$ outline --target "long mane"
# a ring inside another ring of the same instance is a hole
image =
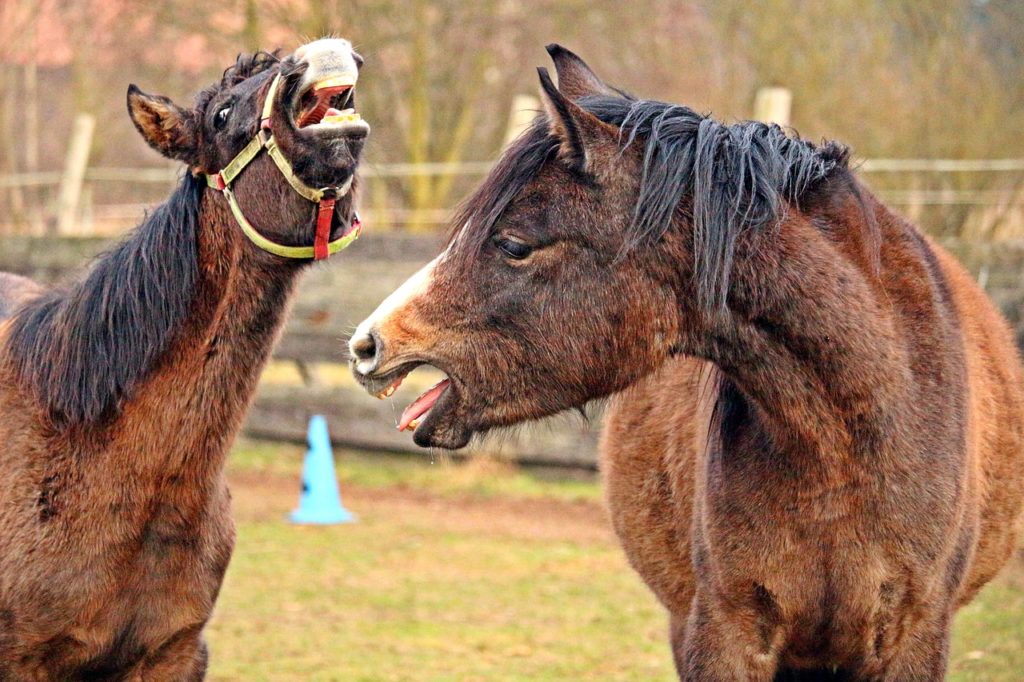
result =
[[[779,126],[749,121],[727,125],[682,106],[625,97],[591,96],[577,103],[605,122],[619,127],[621,146],[643,145],[643,160],[640,190],[626,242],[627,248],[656,241],[671,227],[676,211],[683,207],[691,208],[698,302],[704,310],[712,311],[725,305],[736,238],[745,230],[775,226],[789,206],[798,206],[808,193],[825,180],[848,169],[849,148],[829,141],[820,146],[789,135]],[[509,148],[481,186],[465,203],[455,224],[460,227],[468,223],[475,234],[489,235],[504,210],[553,156],[558,147],[546,117],[542,116]]]
[[[200,201],[204,185],[187,173],[168,201],[153,210],[132,235],[98,259],[83,281],[66,289],[50,292],[26,304],[12,319],[5,351],[19,378],[30,387],[55,424],[68,425],[97,421],[117,414],[121,402],[152,369],[188,313],[198,275],[197,240]]]

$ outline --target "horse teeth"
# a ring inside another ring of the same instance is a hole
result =
[[[418,427],[419,423],[419,419],[413,419],[408,425],[408,430],[414,430]]]

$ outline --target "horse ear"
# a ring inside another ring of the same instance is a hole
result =
[[[604,122],[572,101],[556,88],[547,70],[541,66],[538,70],[541,86],[541,97],[550,121],[551,131],[560,141],[559,157],[576,170],[598,175],[606,163],[617,153],[619,133],[619,129]]]
[[[571,100],[577,100],[583,97],[593,95],[621,96],[622,93],[605,84],[578,55],[560,45],[553,43],[546,46],[546,50],[552,58],[557,76],[559,91]]]
[[[180,160],[192,164],[198,162],[198,126],[194,112],[179,107],[166,97],[147,94],[133,84],[128,87],[127,102],[129,114],[135,126],[149,145],[166,157]]]

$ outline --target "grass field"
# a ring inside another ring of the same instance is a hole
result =
[[[665,640],[666,616],[624,561],[607,526],[596,481],[525,473],[488,461],[457,464],[446,461],[337,452],[345,504],[361,517],[357,524],[324,528],[295,527],[284,520],[297,501],[302,448],[248,444],[235,448],[230,465],[239,541],[208,636],[212,655],[211,680],[467,681],[674,680]],[[1024,563],[1019,558],[957,618],[951,681],[1017,682],[1024,679]]]

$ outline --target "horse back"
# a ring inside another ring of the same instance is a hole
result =
[[[43,289],[39,284],[27,278],[7,272],[0,272],[0,320],[7,318],[20,306],[27,301],[42,293]]]

